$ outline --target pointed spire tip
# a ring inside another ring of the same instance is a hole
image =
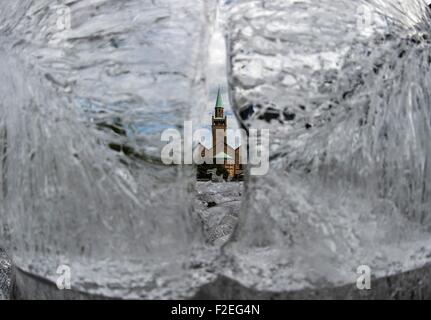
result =
[[[219,108],[223,107],[223,103],[222,98],[220,86],[219,85],[218,90],[216,103],[216,107],[220,107]]]

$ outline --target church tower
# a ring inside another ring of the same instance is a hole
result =
[[[226,132],[227,124],[227,119],[224,113],[222,97],[219,87],[215,108],[215,113],[212,117],[212,126],[213,148],[213,157],[215,157],[218,153],[223,152],[227,155],[227,136]],[[226,158],[225,161],[226,164]]]

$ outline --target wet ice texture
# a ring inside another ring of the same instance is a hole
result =
[[[210,259],[188,253],[195,244],[205,242],[190,214],[193,192],[187,188],[194,177],[183,168],[161,167],[157,159],[160,146],[157,139],[164,126],[178,125],[204,104],[204,68],[213,1],[189,1],[111,0],[65,1],[71,10],[71,29],[59,30],[56,2],[45,0],[1,1],[0,6],[0,185],[0,235],[19,268],[55,280],[57,265],[65,263],[72,266],[72,286],[89,293],[128,298],[183,297],[193,295],[193,288],[206,278]],[[357,30],[356,11],[360,2],[351,0],[257,1],[237,0],[229,4],[227,32],[229,37],[230,81],[235,110],[246,126],[272,128],[271,172],[265,177],[253,177],[247,184],[239,227],[231,244],[223,248],[230,256],[225,273],[244,283],[274,291],[316,287],[356,281],[356,266],[368,263],[376,276],[421,266],[429,261],[430,183],[429,44],[420,33],[429,34],[428,23],[422,23],[419,31],[411,28],[412,21],[399,14],[387,32],[376,30],[371,36]],[[194,264],[193,277],[182,271]]]
[[[3,250],[0,247],[0,300],[4,300],[9,299],[9,293],[11,281],[10,280],[10,276],[11,268],[10,261]]]
[[[205,105],[205,69],[208,39],[215,1],[90,0],[80,1],[23,0],[19,1],[2,1],[0,5],[0,84],[0,228],[2,241],[6,241],[17,267],[55,281],[58,264],[69,264],[72,268],[72,285],[77,289],[91,293],[126,297],[180,297],[193,294],[193,283],[199,283],[202,270],[195,270],[193,279],[182,273],[192,258],[188,257],[194,245],[204,242],[191,214],[192,196],[190,185],[194,178],[187,168],[161,166],[160,162],[160,132],[167,127],[180,127]],[[7,241],[6,225],[11,227],[12,240]]]
[[[229,264],[226,273],[248,285],[267,290],[294,290],[306,287],[319,288],[336,284],[357,282],[356,267],[369,264],[375,276],[391,274],[430,263],[431,256],[430,227],[431,190],[430,73],[430,15],[420,10],[414,1],[408,1],[401,7],[394,1],[367,1],[368,8],[378,12],[382,3],[387,7],[388,23],[381,29],[384,18],[380,16],[369,34],[358,28],[357,16],[359,1],[236,1],[227,8],[230,63],[229,79],[235,111],[247,127],[271,129],[271,169],[267,176],[250,178],[238,229],[226,252],[235,258],[234,266]]]

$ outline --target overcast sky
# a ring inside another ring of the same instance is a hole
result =
[[[212,37],[210,44],[210,53],[208,71],[208,79],[209,93],[206,111],[206,113],[202,120],[200,127],[211,129],[211,116],[213,115],[215,106],[218,88],[221,87],[223,101],[225,110],[228,120],[228,129],[238,129],[238,124],[230,106],[227,91],[226,58],[226,46],[221,24],[218,18],[215,32]],[[228,144],[236,147],[235,137],[228,136]],[[211,147],[211,135],[205,137],[206,142],[205,147]]]

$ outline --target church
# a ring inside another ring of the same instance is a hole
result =
[[[200,165],[198,169],[198,178],[200,173],[204,172],[208,173],[210,170],[220,166],[225,169],[228,175],[228,179],[241,179],[243,172],[241,161],[240,146],[234,148],[228,144],[227,135],[227,118],[224,112],[222,97],[219,89],[218,91],[214,114],[212,117],[212,147],[209,149],[202,144],[200,142],[194,151],[200,153],[200,157],[204,160],[204,164]],[[203,174],[204,177],[207,174]]]

